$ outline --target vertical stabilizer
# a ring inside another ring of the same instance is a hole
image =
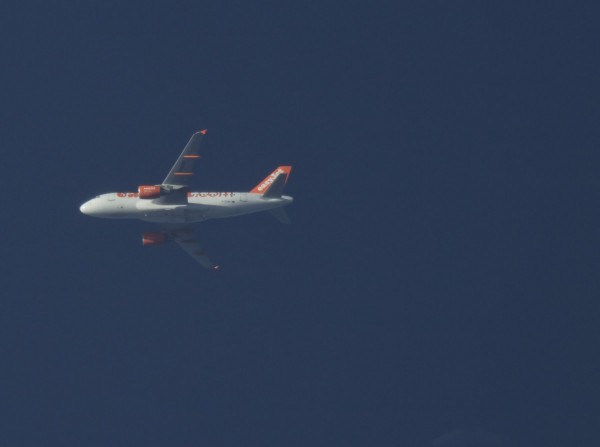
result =
[[[291,166],[280,166],[250,191],[252,193],[261,194],[265,197],[277,198],[281,197],[282,193],[291,171]]]

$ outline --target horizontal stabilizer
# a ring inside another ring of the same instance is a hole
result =
[[[287,213],[284,208],[275,208],[268,210],[273,216],[276,219],[281,223],[284,224],[291,224],[291,221]]]

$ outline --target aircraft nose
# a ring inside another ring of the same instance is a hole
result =
[[[79,209],[80,209],[80,212],[87,215],[89,214],[89,202],[86,202],[82,204]]]

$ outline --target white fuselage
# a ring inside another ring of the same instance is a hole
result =
[[[127,193],[120,192],[100,195],[84,203],[80,208],[81,213],[95,217],[119,219],[139,219],[145,221],[161,223],[190,223],[204,221],[210,219],[232,217],[263,211],[288,205],[293,202],[293,198],[289,196],[283,196],[279,198],[267,198],[260,194],[244,192],[191,192],[187,194],[187,204],[163,204],[160,199],[140,199],[138,193],[131,192]]]

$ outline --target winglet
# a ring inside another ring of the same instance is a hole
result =
[[[291,166],[280,166],[271,173],[271,174],[264,179],[249,192],[259,194],[271,197],[280,197],[283,191],[285,185],[291,172]]]

